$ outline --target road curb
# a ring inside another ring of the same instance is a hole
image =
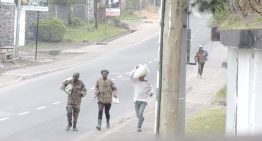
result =
[[[5,84],[0,85],[0,88],[10,85],[11,85],[20,81],[23,80],[23,77],[19,77],[19,78],[15,80]]]
[[[78,63],[78,64],[68,66],[55,69],[48,70],[40,72],[35,73],[31,75],[23,76],[21,76],[17,79],[11,82],[1,85],[0,84],[0,88],[8,86],[21,81],[23,80],[27,80],[33,78],[47,74],[49,74],[53,72],[64,70],[66,69],[75,67],[81,64],[82,63]]]
[[[20,76],[22,75],[17,75],[18,78],[19,76],[19,78],[11,82],[9,82],[5,84],[0,85],[0,88],[3,87],[16,83],[20,81],[29,79],[33,78],[46,74],[62,70],[74,67],[79,65],[82,63],[78,63],[78,64],[67,66],[55,69],[48,70],[39,72],[33,74],[22,76],[24,75]],[[138,31],[138,30],[134,31],[129,31],[125,32],[122,34],[115,36],[110,39],[108,39],[103,42],[101,41],[102,42],[93,43],[96,44],[105,45],[109,42],[119,38],[122,37],[123,37],[130,34],[135,32]],[[130,42],[130,46],[143,40],[139,39],[138,40],[131,43]],[[8,71],[7,73],[4,74],[8,75]],[[152,36],[148,37],[151,38],[151,37]],[[10,75],[12,75],[11,73]]]

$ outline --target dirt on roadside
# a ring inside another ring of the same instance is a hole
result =
[[[159,15],[160,17],[159,12],[159,8],[157,8],[153,6],[149,6],[145,7],[141,12],[141,15],[140,15],[140,11],[135,12],[136,15],[140,16],[144,17],[142,18],[145,18],[145,22],[157,22],[159,19]]]

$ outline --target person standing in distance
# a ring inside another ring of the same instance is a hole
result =
[[[196,54],[195,57],[195,62],[199,63],[198,64],[198,77],[202,78],[203,71],[205,63],[208,59],[207,60],[208,55],[207,51],[203,50],[203,47],[201,46],[200,45],[199,50]]]

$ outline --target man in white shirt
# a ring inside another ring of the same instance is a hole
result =
[[[146,106],[148,102],[149,98],[153,96],[153,93],[151,84],[146,80],[145,79],[146,74],[147,76],[148,70],[147,66],[138,66],[133,70],[132,70],[130,74],[130,78],[134,84],[134,95],[135,109],[138,120],[137,127],[137,132],[142,132],[142,129],[141,129],[144,119],[143,114]],[[134,77],[134,75],[136,71],[139,71],[138,78]],[[137,69],[139,68],[140,70]]]

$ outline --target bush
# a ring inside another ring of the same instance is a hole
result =
[[[70,25],[71,25],[75,27],[83,26],[84,24],[84,22],[80,19],[76,17],[73,17]]]
[[[39,25],[39,39],[42,41],[53,42],[57,42],[62,41],[63,38],[66,32],[66,28],[62,20],[55,18],[47,18],[49,19],[40,20]]]
[[[116,18],[113,18],[112,20],[112,24],[115,26],[121,26],[121,22],[120,19]]]

